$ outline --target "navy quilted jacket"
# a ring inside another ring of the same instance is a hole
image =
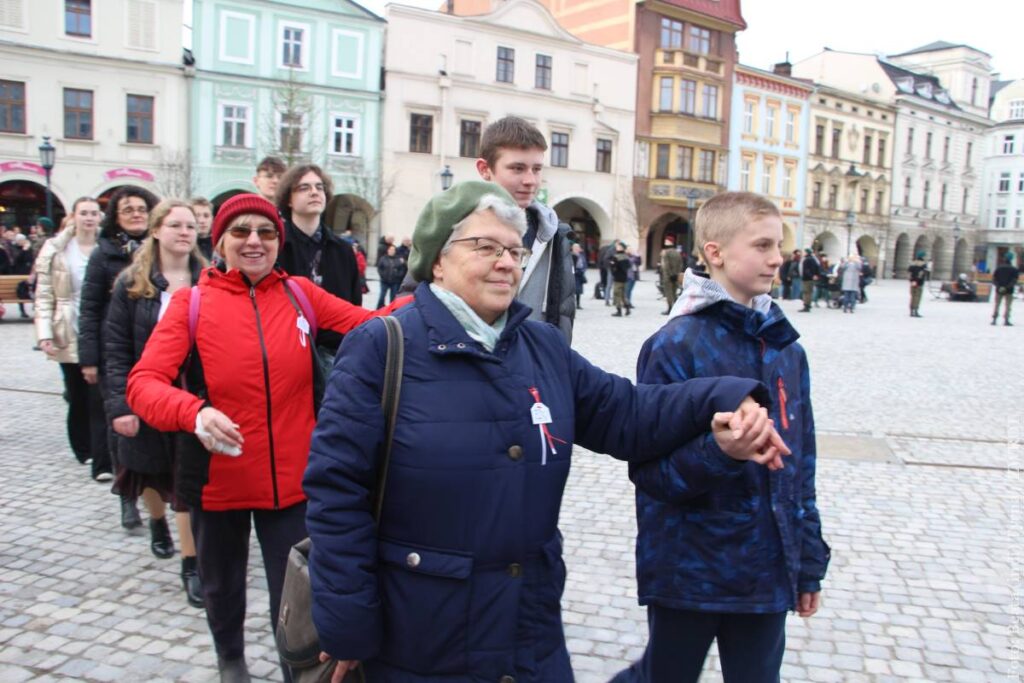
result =
[[[630,466],[630,475],[637,487],[638,542],[636,548],[639,602],[678,609],[742,613],[772,613],[794,609],[797,593],[819,591],[831,553],[822,536],[820,518],[815,499],[815,437],[807,361],[796,332],[778,306],[764,299],[761,312],[732,302],[714,282],[687,274],[683,293],[672,313],[681,312],[645,343],[638,361],[638,382],[670,384],[694,378],[733,375],[756,379],[768,386],[772,396],[771,418],[792,452],[781,471],[773,472],[758,464],[735,461],[723,453],[709,434],[697,438],[665,460]]]
[[[507,325],[493,353],[476,344],[425,284],[418,286],[415,303],[396,312],[404,331],[405,369],[380,529],[373,524],[371,501],[384,425],[380,404],[386,344],[385,325],[372,322],[346,335],[332,372],[313,439],[304,488],[308,496],[307,526],[313,542],[310,564],[314,620],[324,650],[341,659],[363,660],[368,680],[494,683],[509,675],[517,681],[572,681],[559,608],[566,574],[557,524],[573,443],[623,459],[660,457],[706,430],[714,411],[735,408],[746,395],[763,390],[756,381],[728,378],[665,386],[639,386],[596,368],[572,350],[554,325],[526,320],[531,309],[513,302]],[[543,461],[539,429],[531,422],[532,388],[551,411],[550,434],[560,440]]]

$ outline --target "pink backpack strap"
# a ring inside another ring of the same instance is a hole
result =
[[[311,328],[311,336],[315,342],[318,329],[318,323],[315,311],[302,287],[294,279],[288,278],[284,280],[286,287],[290,290],[297,301],[303,315],[309,323]]]
[[[189,342],[189,349],[194,348],[196,340],[196,334],[200,305],[200,291],[198,286],[192,285],[190,292],[190,296],[188,318]]]

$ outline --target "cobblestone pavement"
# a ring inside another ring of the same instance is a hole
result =
[[[905,282],[883,282],[868,289],[871,301],[852,315],[822,308],[798,315],[798,302],[783,302],[809,351],[821,454],[818,475],[819,503],[833,558],[820,613],[809,621],[790,616],[784,681],[979,681],[1020,680],[1020,589],[1024,581],[1020,534],[1024,497],[1019,476],[1024,428],[1017,392],[1024,382],[1023,327],[989,327],[989,305],[925,300],[922,319],[909,319]],[[0,682],[34,680],[141,681],[215,681],[215,659],[202,612],[187,606],[178,581],[179,561],[154,559],[145,536],[128,536],[118,525],[118,503],[73,460],[65,441],[59,370],[32,350],[32,327],[9,319],[0,323],[0,397]],[[561,514],[569,576],[563,606],[569,647],[580,683],[600,683],[641,653],[646,637],[645,614],[635,601],[633,496],[623,463],[578,449]],[[665,321],[650,278],[636,285],[636,312],[629,318],[611,318],[604,303],[585,298],[578,318],[575,347],[602,367],[631,377],[640,344]],[[254,545],[247,617],[247,656],[254,676],[278,681],[267,615],[266,592]],[[704,681],[721,680],[713,654]]]

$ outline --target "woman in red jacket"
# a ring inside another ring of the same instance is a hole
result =
[[[195,432],[209,452],[184,459],[176,483],[180,495],[190,502],[208,621],[215,642],[222,681],[248,681],[243,634],[247,559],[251,523],[255,524],[269,585],[272,624],[276,624],[287,558],[291,546],[305,537],[305,497],[301,487],[314,420],[312,324],[345,333],[371,317],[389,312],[411,299],[400,300],[374,313],[330,295],[304,278],[289,279],[275,264],[285,234],[275,206],[255,194],[232,196],[218,211],[211,236],[223,265],[205,270],[196,289],[176,292],[129,377],[126,397],[133,412],[155,428],[166,431]],[[198,358],[204,385],[203,398],[173,386],[184,364],[191,379]],[[198,317],[190,306],[192,295],[199,295]]]

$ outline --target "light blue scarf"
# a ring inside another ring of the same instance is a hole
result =
[[[438,299],[452,314],[465,330],[470,338],[478,342],[489,352],[493,351],[505,327],[507,320],[507,312],[502,314],[493,325],[489,325],[478,316],[462,298],[438,285],[431,282],[429,286],[432,292]]]

